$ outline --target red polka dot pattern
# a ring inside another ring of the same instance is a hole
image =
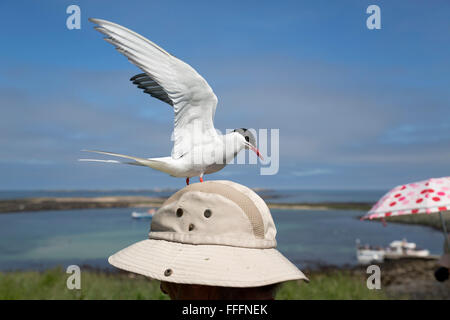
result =
[[[428,214],[443,211],[450,211],[450,177],[445,177],[441,178],[434,178],[427,180],[399,186],[393,189],[380,199],[362,219],[374,219],[398,215],[415,214]]]

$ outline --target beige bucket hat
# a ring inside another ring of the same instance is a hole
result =
[[[159,280],[177,283],[232,287],[257,287],[292,280],[308,280],[305,275],[276,249],[276,229],[269,209],[263,200],[254,192],[245,186],[229,181],[208,181],[189,185],[177,192],[165,201],[162,206],[153,216],[149,235],[149,239],[138,242],[110,256],[108,260],[115,267]]]

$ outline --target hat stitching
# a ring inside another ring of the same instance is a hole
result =
[[[149,239],[160,240],[165,240],[171,242],[176,242],[184,244],[197,245],[211,245],[226,246],[246,248],[254,248],[258,249],[275,248],[277,244],[275,239],[271,240],[265,239],[255,239],[241,238],[234,236],[206,235],[202,234],[203,235],[188,233],[180,233],[159,231],[153,232],[149,232]]]

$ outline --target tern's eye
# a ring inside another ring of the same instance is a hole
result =
[[[249,141],[249,137],[247,136],[245,136],[245,139],[248,143]]]

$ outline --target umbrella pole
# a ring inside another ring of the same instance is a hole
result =
[[[442,211],[439,211],[439,214],[443,230],[446,244],[447,248],[450,248],[450,246],[448,236],[446,225],[446,223],[442,214]]]

